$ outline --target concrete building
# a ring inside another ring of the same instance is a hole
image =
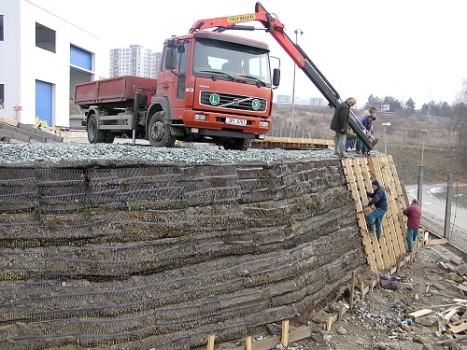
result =
[[[276,103],[281,104],[291,104],[291,96],[289,95],[276,95]]]
[[[139,45],[132,45],[128,48],[119,48],[110,50],[110,59],[109,70],[110,77],[128,75],[151,78],[157,78],[157,69],[160,63],[161,57],[161,52],[154,52]]]
[[[70,101],[74,96],[74,87],[76,83],[94,80],[97,71],[96,62],[99,41],[97,37],[83,29],[74,25],[67,20],[53,14],[53,9],[46,9],[37,5],[31,0],[1,0],[0,8],[0,116],[19,121],[28,124],[34,124],[36,116],[47,122],[48,126],[69,126],[69,117]]]

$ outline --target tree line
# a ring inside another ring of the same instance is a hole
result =
[[[458,94],[457,98],[452,105],[444,101],[437,102],[431,101],[422,105],[421,109],[417,110],[414,102],[412,98],[402,102],[391,96],[387,96],[382,99],[377,96],[370,95],[364,107],[364,110],[374,105],[378,110],[382,110],[383,105],[389,105],[389,112],[401,114],[427,116],[428,117],[433,116],[446,118],[452,129],[457,131],[457,146],[460,151],[464,152],[464,165],[467,169],[467,79],[464,79],[461,90]]]

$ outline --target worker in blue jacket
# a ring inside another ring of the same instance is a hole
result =
[[[376,234],[378,239],[380,239],[382,232],[382,221],[385,214],[388,208],[388,202],[386,193],[383,187],[380,186],[379,182],[375,178],[372,183],[373,192],[366,192],[368,197],[372,198],[364,208],[374,205],[375,209],[369,214],[367,218],[367,222],[369,227],[369,235],[372,236],[375,234],[375,225],[376,227]]]

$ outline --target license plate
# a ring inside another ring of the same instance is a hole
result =
[[[242,126],[246,126],[247,124],[247,120],[243,119],[231,118],[226,118],[226,124]]]

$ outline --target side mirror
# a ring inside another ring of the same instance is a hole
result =
[[[167,46],[166,53],[164,64],[165,69],[170,70],[174,70],[176,67],[176,56],[174,50],[174,48],[170,48],[168,47]]]
[[[272,80],[273,86],[279,86],[280,82],[280,69],[276,68],[274,69],[273,70],[273,82]]]

